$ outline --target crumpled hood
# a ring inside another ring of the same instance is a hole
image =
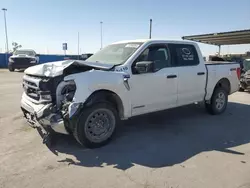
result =
[[[96,69],[107,70],[111,69],[113,66],[113,65],[96,62],[90,62],[78,60],[66,60],[62,61],[59,61],[47,63],[42,64],[30,67],[25,70],[25,74],[37,76],[52,77],[58,76],[63,74],[64,70],[69,67],[74,65],[78,67],[91,67]]]

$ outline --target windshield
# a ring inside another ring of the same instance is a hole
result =
[[[85,61],[98,62],[115,65],[122,64],[139,48],[142,43],[122,43],[118,44],[113,44],[106,47],[96,53]]]
[[[244,66],[243,70],[246,71],[250,70],[250,59],[246,60],[243,62],[243,68]]]
[[[18,50],[14,52],[14,55],[24,55],[33,56],[36,54],[32,51]]]

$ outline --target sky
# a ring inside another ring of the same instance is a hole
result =
[[[68,54],[77,54],[78,31],[80,38],[80,53],[94,53],[100,49],[101,41],[100,22],[103,21],[103,46],[120,40],[143,39],[149,37],[149,19],[153,19],[152,30],[152,39],[160,39],[181,40],[182,36],[189,35],[220,32],[245,29],[250,29],[250,0],[240,0],[236,1],[230,0],[38,0],[0,0],[1,8],[8,8],[6,13],[9,44],[9,48],[12,48],[12,41],[21,44],[24,49],[34,49],[37,53],[44,54],[63,54],[62,43],[68,43]],[[250,50],[250,45],[238,45],[234,46],[222,46],[222,53],[244,53]],[[0,52],[5,52],[5,36],[3,12],[1,10],[0,19]],[[218,47],[204,44],[199,44],[204,55],[214,54],[218,51]]]

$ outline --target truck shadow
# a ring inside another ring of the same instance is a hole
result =
[[[131,168],[135,164],[153,168],[157,168],[175,165],[184,161],[202,152],[215,150],[235,155],[243,155],[245,154],[229,148],[245,144],[250,143],[250,126],[249,122],[250,106],[238,103],[229,103],[227,111],[223,115],[217,116],[212,116],[205,113],[203,106],[199,105],[192,105],[144,116],[134,118],[125,122],[116,138],[108,145],[98,149],[85,149],[78,145],[72,137],[58,136],[58,142],[51,150],[56,153],[62,153],[72,155],[77,159],[75,160],[70,157],[57,161],[66,163],[70,165],[77,165],[87,167],[102,167],[110,165],[118,169],[125,170]]]

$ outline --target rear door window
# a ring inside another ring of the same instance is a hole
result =
[[[198,54],[194,46],[189,44],[170,44],[168,45],[169,47],[172,59],[172,65],[175,66],[194,66],[199,64],[199,59]]]

